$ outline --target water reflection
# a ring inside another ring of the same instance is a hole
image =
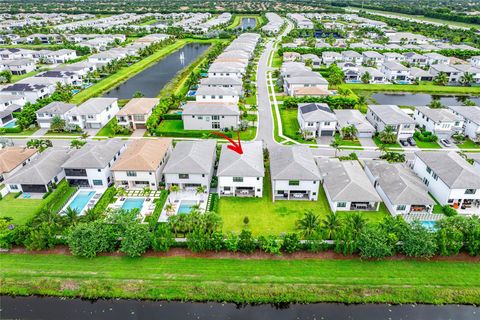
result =
[[[434,95],[422,93],[407,93],[403,92],[395,93],[379,92],[371,95],[371,98],[378,104],[391,104],[405,106],[423,106],[427,105],[434,99],[439,99],[443,105],[463,105],[466,100],[468,99],[474,102],[478,105],[480,105],[480,96],[472,96],[464,95],[460,96],[444,95]]]

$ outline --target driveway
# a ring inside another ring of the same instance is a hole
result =
[[[317,143],[317,144],[322,145],[329,146],[334,138],[335,137],[327,136],[321,136],[316,139]]]
[[[40,128],[40,129],[36,131],[36,132],[32,134],[32,137],[39,137],[43,136],[47,133],[49,129],[45,128]]]
[[[367,147],[371,147],[376,148],[377,146],[373,140],[372,138],[358,138],[359,141],[362,146]]]
[[[132,133],[131,137],[143,137],[145,135],[146,131],[146,129],[137,129]]]

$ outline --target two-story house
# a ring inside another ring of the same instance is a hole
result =
[[[474,141],[480,141],[480,106],[449,106],[448,108],[455,114],[463,118],[463,131],[464,135]]]
[[[134,130],[141,129],[146,129],[146,122],[149,117],[152,113],[153,109],[157,106],[159,102],[159,98],[133,98],[123,107],[116,113],[116,117],[119,125],[130,128]]]
[[[404,140],[408,138],[412,137],[415,131],[415,121],[397,106],[395,105],[369,105],[366,117],[369,122],[373,125],[377,132],[383,132],[388,125],[393,129],[397,136],[397,140]]]
[[[40,128],[44,128],[48,129],[50,128],[52,119],[57,116],[61,118],[62,120],[67,121],[68,119],[68,113],[76,107],[74,104],[67,103],[58,101],[54,101],[36,111],[37,122]]]
[[[240,94],[238,90],[230,87],[210,87],[201,85],[197,88],[196,93],[196,102],[206,102],[227,103],[231,103],[236,104],[239,102]]]
[[[119,110],[117,98],[92,98],[72,110],[68,114],[68,122],[77,125],[83,129],[99,129],[106,125],[116,114]]]
[[[240,112],[237,104],[227,103],[201,102],[190,101],[183,106],[182,117],[184,130],[210,130],[233,129],[238,128],[240,121]]]
[[[305,138],[314,138],[322,136],[333,136],[335,132],[337,120],[335,115],[326,103],[299,103],[298,106],[297,119],[301,130]]]
[[[463,132],[463,119],[459,116],[447,109],[439,108],[441,109],[434,109],[424,106],[420,106],[416,108],[413,117],[418,126],[425,130],[433,133],[440,138],[450,138],[453,134]]]

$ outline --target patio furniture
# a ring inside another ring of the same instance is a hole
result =
[[[294,198],[302,198],[305,196],[302,194],[298,193],[294,193],[292,194]]]

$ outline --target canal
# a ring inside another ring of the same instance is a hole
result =
[[[372,102],[383,105],[384,104],[390,104],[404,106],[425,106],[429,104],[433,99],[439,99],[443,105],[447,106],[460,105],[464,105],[463,100],[468,99],[474,102],[478,105],[480,104],[480,96],[458,95],[434,95],[423,93],[395,92],[378,92],[370,95],[369,99],[372,99]]]
[[[139,91],[143,93],[145,97],[156,97],[166,84],[170,82],[170,80],[174,78],[176,74],[195,60],[199,56],[209,48],[211,44],[189,43],[180,49],[165,57],[161,60],[122,83],[104,94],[105,97],[115,97],[121,99],[131,99],[135,92]]]
[[[244,17],[246,18],[242,18],[241,21],[239,28],[243,31],[250,30],[254,29],[256,26],[256,19],[254,18],[250,18]]]
[[[208,303],[124,300],[117,299],[111,300],[97,300],[65,299],[49,297],[15,297],[2,296],[1,300],[0,319],[47,319],[51,320],[62,319],[103,319],[107,320],[130,319],[228,319],[232,320],[241,319],[257,320],[262,319],[288,320],[295,319],[332,319],[369,320],[383,319],[398,320],[402,319],[417,320],[478,320],[480,316],[480,308],[475,306],[457,305],[412,305],[364,304],[350,305],[331,303],[306,304],[258,305],[238,305],[230,303]]]

